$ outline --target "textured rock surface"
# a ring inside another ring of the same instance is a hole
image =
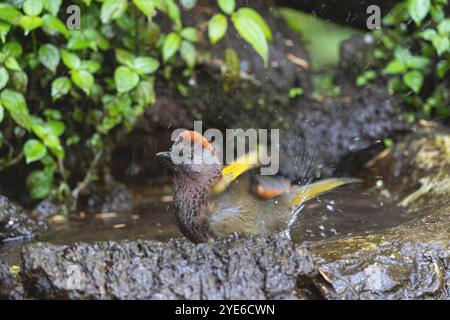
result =
[[[10,240],[27,239],[34,238],[39,232],[46,228],[45,222],[37,222],[31,219],[25,211],[19,206],[10,201],[7,197],[0,195],[0,242]]]
[[[326,176],[332,174],[338,169],[345,169],[346,162],[350,162],[353,170],[360,163],[354,158],[350,161],[344,161],[350,156],[365,154],[361,161],[367,161],[371,154],[366,151],[378,142],[396,133],[405,132],[408,127],[400,118],[393,99],[382,90],[375,87],[371,87],[364,89],[355,89],[346,97],[333,99],[325,104],[314,102],[307,104],[298,101],[297,109],[302,111],[296,115],[292,130],[281,141],[282,150],[280,170],[283,174],[293,177],[307,177],[321,174]]]
[[[36,243],[25,246],[23,253],[24,261],[22,271],[24,285],[30,296],[45,298],[134,299],[263,299],[304,298],[313,297],[313,293],[297,289],[297,281],[315,273],[309,253],[305,249],[296,248],[287,240],[272,240],[264,238],[252,238],[243,240],[220,240],[213,244],[194,245],[186,240],[176,240],[165,243],[146,241],[101,242],[92,244],[78,244],[70,246],[58,246],[42,243]]]
[[[311,249],[316,254],[315,261],[319,271],[327,285],[323,287],[322,292],[326,298],[335,299],[450,299],[450,205],[441,211],[413,222],[405,224],[382,233],[314,244]]]
[[[21,284],[17,278],[17,274],[14,274],[8,265],[0,260],[0,299],[23,299],[23,288]]]

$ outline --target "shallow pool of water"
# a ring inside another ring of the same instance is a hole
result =
[[[379,189],[365,184],[344,187],[310,201],[305,204],[291,230],[291,238],[298,243],[306,240],[311,241],[353,234],[372,232],[396,225],[412,219],[417,215],[410,213],[396,206],[395,201],[382,196]],[[168,188],[160,188],[155,193],[155,188],[141,188],[133,190],[136,205],[131,212],[83,213],[71,214],[69,218],[63,221],[51,223],[49,231],[41,237],[41,240],[61,244],[68,244],[78,241],[88,242],[101,240],[146,239],[165,241],[171,238],[182,236],[175,223],[173,202]]]

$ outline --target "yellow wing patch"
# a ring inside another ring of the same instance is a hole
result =
[[[336,188],[340,186],[361,181],[360,179],[348,178],[332,178],[330,179],[326,179],[307,185],[296,188],[292,190],[293,195],[290,201],[290,206],[295,207],[320,195],[326,192]]]
[[[235,180],[241,175],[247,171],[248,171],[259,166],[259,151],[255,150],[244,155],[238,158],[235,162],[224,167],[222,171],[222,176],[221,180],[214,185],[210,191],[214,194],[218,194],[222,192]]]

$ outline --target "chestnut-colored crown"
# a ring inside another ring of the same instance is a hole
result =
[[[202,148],[211,150],[212,153],[215,154],[215,149],[213,145],[202,135],[199,132],[190,130],[187,130],[180,133],[174,143],[175,144],[180,143],[186,139],[187,140],[191,142],[191,144],[197,144],[201,146]]]

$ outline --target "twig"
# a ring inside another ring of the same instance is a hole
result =
[[[91,181],[93,173],[103,153],[103,150],[100,150],[95,156],[95,157],[90,166],[83,181],[79,183],[77,187],[72,191],[72,199],[73,203],[72,206],[72,210],[75,210],[77,202],[78,197],[81,191],[87,187]]]

